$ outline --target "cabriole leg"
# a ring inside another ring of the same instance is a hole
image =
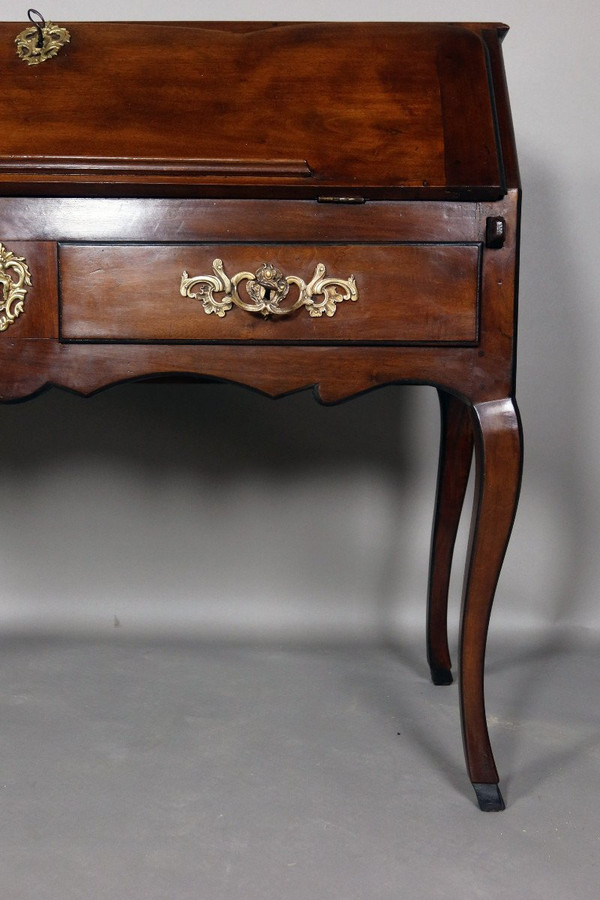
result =
[[[448,645],[447,620],[448,592],[453,552],[471,465],[473,446],[473,436],[469,406],[445,391],[438,390],[441,417],[440,448],[436,498],[431,545],[427,613],[427,655],[433,683],[437,685],[448,685],[452,683],[451,662]]]
[[[502,810],[504,804],[498,785],[498,775],[491,748],[486,720],[484,696],[484,667],[486,638],[493,599],[514,518],[519,492],[522,467],[522,445],[520,421],[516,405],[510,398],[474,405],[472,419],[475,439],[476,485],[462,608],[460,664],[460,690],[463,737],[467,768],[481,809],[487,811]]]

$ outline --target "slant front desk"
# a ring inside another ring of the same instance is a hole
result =
[[[447,594],[453,546],[474,448],[477,476],[461,623],[460,694],[467,769],[482,810],[503,808],[486,722],[483,685],[485,645],[491,606],[515,511],[521,473],[521,432],[514,394],[516,287],[520,188],[500,44],[507,28],[497,24],[110,23],[54,25],[34,18],[34,23],[0,25],[1,116],[0,157],[0,398],[19,401],[52,384],[86,394],[120,381],[178,375],[235,382],[274,396],[309,388],[327,404],[386,385],[406,382],[436,386],[442,414],[440,465],[432,544],[427,626],[429,662],[435,684],[452,681],[446,633]]]

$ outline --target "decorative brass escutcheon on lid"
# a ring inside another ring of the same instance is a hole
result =
[[[17,55],[29,65],[36,65],[56,56],[63,46],[70,41],[70,34],[68,30],[45,20],[41,13],[34,9],[29,9],[27,15],[32,24],[18,35],[15,39],[17,46]]]

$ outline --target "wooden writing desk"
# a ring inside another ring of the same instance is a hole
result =
[[[312,386],[319,400],[331,403],[383,385],[404,382],[436,385],[442,409],[442,441],[431,559],[428,628],[429,663],[435,684],[452,682],[445,626],[448,584],[454,542],[474,445],[477,479],[463,603],[460,661],[460,693],[467,768],[482,810],[503,809],[485,718],[483,683],[485,644],[491,605],[516,507],[521,471],[521,431],[514,396],[516,288],[520,189],[500,45],[507,28],[501,25],[178,23],[1,25],[0,40],[2,136],[0,142],[0,400],[17,401],[53,384],[87,394],[122,380],[179,374],[244,383],[273,397]]]

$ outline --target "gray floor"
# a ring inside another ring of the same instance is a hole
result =
[[[600,884],[600,679],[598,668],[600,641],[582,633],[557,635],[544,641],[493,637],[488,652],[488,705],[492,737],[508,807],[503,814],[480,814],[464,772],[455,687],[435,688],[427,681],[419,637],[398,647],[255,645],[133,640],[117,628],[111,640],[4,637],[0,651],[0,897],[4,900],[185,900],[390,900],[394,898],[528,898],[597,898]]]

